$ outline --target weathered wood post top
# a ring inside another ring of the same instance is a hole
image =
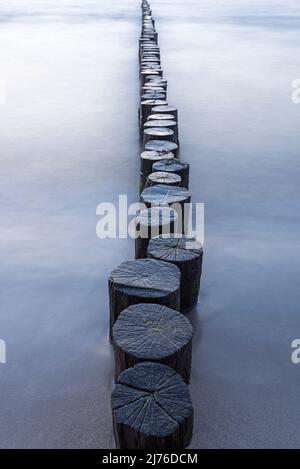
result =
[[[185,448],[191,440],[193,428],[193,408],[190,395],[187,386],[179,374],[169,367],[158,363],[148,362],[142,362],[122,372],[112,393],[111,400],[116,445],[118,449],[134,449],[173,450]]]
[[[180,306],[180,271],[178,267],[169,263],[150,259],[140,259],[136,260],[129,260],[123,262],[110,273],[108,282],[109,287],[110,325],[110,336],[111,334],[113,325],[118,317],[121,311],[125,309],[132,304],[149,302],[154,303],[163,304],[174,309],[179,310]]]
[[[155,361],[174,368],[181,376],[187,384],[190,380],[192,352],[192,341],[193,329],[191,323],[184,315],[177,311],[169,308],[162,305],[142,303],[130,306],[120,314],[113,328],[113,339],[115,350],[116,363],[115,372],[116,379],[121,371],[143,361]]]

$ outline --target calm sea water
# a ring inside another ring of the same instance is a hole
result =
[[[0,232],[0,337],[7,342],[7,365],[0,365],[0,447],[113,447],[109,401],[113,375],[113,356],[107,340],[108,311],[107,278],[109,271],[122,260],[133,257],[133,240],[101,240],[96,238],[96,205],[101,202],[116,202],[119,193],[128,194],[129,201],[137,201],[139,145],[137,123],[138,88],[137,43],[140,27],[140,1],[130,0],[69,1],[13,0],[0,7],[0,83],[6,87],[6,102],[0,102],[0,131],[1,151],[0,196],[2,213]],[[291,364],[291,340],[300,337],[300,288],[299,209],[300,193],[299,130],[300,106],[291,103],[291,82],[300,76],[300,6],[298,1],[252,0],[151,0],[160,39],[165,76],[169,79],[169,103],[178,105],[182,157],[191,163],[191,188],[194,202],[205,202],[205,259],[199,306],[190,316],[195,328],[191,392],[195,407],[195,430],[191,447],[297,447],[300,443],[298,424],[300,417],[300,366]]]

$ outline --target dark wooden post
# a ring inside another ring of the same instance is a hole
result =
[[[166,160],[174,158],[174,154],[172,152],[168,151],[145,151],[141,153],[140,158],[140,192],[142,192],[148,176],[152,171],[152,167],[153,163],[158,161],[162,159],[166,159]]]
[[[141,100],[146,100],[150,99],[159,100],[159,99],[164,100],[166,99],[166,93],[164,92],[153,90],[148,90],[141,96]]]
[[[155,70],[153,71],[157,72],[161,71],[161,67],[157,63],[153,63],[151,62],[152,63],[147,63],[147,64],[142,66],[141,68],[141,72],[145,70],[151,70],[149,71]]]
[[[156,92],[154,93],[160,92],[165,93],[165,89],[161,86],[152,85],[146,84],[145,86],[141,88],[141,96],[143,96],[143,94],[147,94],[149,92]]]
[[[119,377],[111,396],[112,415],[116,445],[117,449],[147,449],[163,451],[180,450],[186,447],[190,442],[193,430],[193,408],[188,388],[179,374],[169,367],[158,363],[148,362],[142,362],[122,372]]]
[[[167,159],[165,160],[161,159],[160,161],[154,162],[152,168],[154,172],[160,171],[163,172],[171,172],[171,173],[180,175],[182,180],[182,186],[188,189],[189,187],[189,164],[176,159],[172,159],[172,160]]]
[[[141,193],[141,200],[146,206],[148,209],[152,206],[171,206],[178,211],[178,223],[180,232],[186,232],[188,224],[189,211],[187,212],[185,211],[189,209],[191,199],[190,192],[186,189],[182,187],[178,186],[174,186],[162,184],[158,184],[147,188]]]
[[[177,311],[161,305],[142,303],[140,304],[132,305],[121,312],[113,328],[113,339],[115,354],[115,378],[117,379],[120,373],[124,370],[140,362],[147,361],[157,362],[169,366],[182,376],[182,377],[187,384],[190,380],[192,355],[192,343],[193,329],[191,323],[184,315]]]
[[[181,177],[178,175],[174,173],[166,172],[154,172],[148,175],[146,183],[144,188],[149,187],[159,184],[166,184],[176,186],[181,186]]]
[[[167,80],[164,78],[155,76],[146,77],[146,79],[145,85],[146,84],[149,83],[153,83],[160,84],[160,86],[164,86],[163,85],[167,87]]]
[[[177,154],[178,156],[178,145],[175,143],[171,141],[165,141],[154,139],[156,140],[151,140],[146,143],[145,146],[145,150],[148,151],[156,151],[161,153],[164,152],[172,152],[176,158]]]
[[[150,78],[146,78],[143,86],[152,85],[160,86],[164,87],[165,91],[167,91],[167,80],[164,79],[160,77],[148,77]]]
[[[181,272],[181,308],[185,309],[194,307],[197,302],[200,286],[201,275],[202,269],[203,251],[202,245],[194,238],[190,238],[186,236],[178,237],[178,235],[162,235],[155,237],[149,242],[148,249],[148,257],[154,259],[167,261],[172,263],[178,267]]]
[[[142,0],[142,23],[139,41],[139,58],[140,98],[139,116],[140,130],[145,151],[141,155],[141,200],[147,208],[135,218],[136,239],[135,244],[135,260],[123,262],[111,272],[108,281],[109,290],[110,336],[114,343],[115,357],[115,377],[117,381],[111,397],[114,432],[117,449],[149,449],[161,451],[180,450],[186,447],[191,440],[193,427],[193,408],[186,384],[190,381],[193,329],[188,319],[178,312],[180,307],[185,308],[193,306],[197,301],[200,283],[203,253],[202,246],[190,245],[192,239],[178,235],[178,223],[182,233],[186,233],[186,209],[189,213],[190,194],[188,190],[189,180],[189,165],[173,158],[179,158],[178,113],[176,108],[167,104],[167,81],[163,76],[157,33],[149,1]]]
[[[146,122],[147,118],[151,113],[151,109],[153,105],[153,103],[166,103],[166,101],[164,100],[147,99],[142,101],[140,107],[140,114],[141,126],[142,128],[145,122]]]
[[[145,43],[141,45],[139,55],[141,60],[144,54],[149,53],[154,53],[160,56],[160,50],[158,45],[148,44],[150,43],[146,44]]]
[[[180,304],[180,270],[174,265],[168,263],[151,259],[140,259],[136,260],[130,260],[123,262],[110,273],[108,282],[109,287],[110,323],[110,338],[111,336],[112,328],[121,311],[131,305],[138,303],[157,303],[179,310]]]
[[[163,71],[161,70],[154,70],[147,68],[148,69],[143,69],[140,73],[141,82],[141,86],[145,86],[144,85],[146,81],[147,77],[156,76],[163,76]]]
[[[177,122],[171,119],[172,120],[166,119],[150,119],[151,115],[149,116],[148,116],[147,120],[144,125],[144,129],[149,128],[155,127],[155,128],[159,127],[172,129],[174,133],[174,142],[178,144]]]
[[[145,61],[145,59],[143,59],[144,63],[141,63],[141,66],[140,73],[145,70],[156,71],[160,71],[162,70],[160,64],[156,62],[153,62]],[[140,86],[144,86],[147,81],[148,80],[144,80],[144,83]]]
[[[139,39],[139,45],[140,49],[144,44],[153,44],[157,45],[158,39],[158,33],[153,29],[144,28],[142,34]]]
[[[142,59],[142,58],[148,54],[148,55],[151,54],[155,55],[158,57],[160,57],[160,50],[158,46],[155,46],[147,44],[143,44],[140,49],[139,56],[140,60],[140,64]]]
[[[154,207],[141,211],[140,214],[135,218],[136,234],[140,234],[135,239],[135,258],[147,258],[147,249],[149,241],[151,238],[164,233],[175,233],[177,226],[177,222],[178,216],[176,211],[167,207]]]
[[[168,113],[163,114],[157,113],[153,113],[155,114],[150,114],[147,119],[148,123],[149,122],[151,121],[155,123],[158,119],[160,121],[165,120],[170,121],[177,122],[175,121],[174,120],[174,116],[171,114],[166,114]]]
[[[153,140],[161,140],[174,141],[174,131],[168,128],[160,127],[151,127],[149,128],[145,128],[143,134],[143,144],[145,145],[148,141]]]
[[[146,77],[155,76],[159,76],[159,72],[156,70],[152,70],[146,69],[148,70],[142,70],[140,73],[141,86],[144,86],[145,80],[146,82]]]
[[[155,64],[160,65],[160,58],[157,56],[153,57],[143,54],[142,56],[141,63],[142,69],[143,65],[144,64],[148,64],[152,63]]]
[[[143,64],[146,60],[156,62],[160,64],[161,63],[160,58],[160,57],[159,53],[153,52],[143,52],[141,55],[140,62],[140,66],[142,69]]]
[[[170,105],[156,105],[158,106],[154,106],[152,110],[153,113],[160,113],[160,114],[164,113],[171,114],[174,116],[174,120],[178,123],[178,112],[176,108]]]
[[[160,66],[160,59],[157,55],[153,57],[154,56],[149,56],[145,53],[142,53],[141,55],[140,64],[140,68],[147,68],[146,64],[154,64]]]
[[[155,39],[155,38],[154,34],[146,33],[148,34],[144,33],[143,34],[139,39],[139,44],[140,50],[144,45],[148,45],[151,44],[156,45],[157,43]]]
[[[152,168],[153,164],[154,163],[163,159],[167,161],[170,160],[174,159],[174,154],[170,151],[162,151],[146,150],[141,153],[140,158],[140,165],[141,173],[147,176],[152,172]]]
[[[140,73],[145,70],[145,71],[148,70],[153,71],[151,70],[158,71],[162,71],[161,64],[156,61],[149,61],[142,56],[141,58],[140,69]]]

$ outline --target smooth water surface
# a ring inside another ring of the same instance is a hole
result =
[[[54,0],[12,0],[0,6],[0,82],[7,92],[0,104],[0,130],[1,152],[0,195],[2,214],[0,229],[0,338],[7,342],[7,364],[0,366],[0,448],[113,447],[109,398],[113,379],[113,355],[107,339],[108,312],[107,277],[111,268],[134,254],[133,240],[99,240],[96,236],[96,206],[101,202],[116,202],[119,194],[127,194],[130,202],[138,199],[139,144],[137,124],[138,86],[137,50],[140,27],[140,2],[135,0]],[[199,306],[190,316],[195,328],[192,383],[190,387],[195,408],[195,426],[192,447],[299,447],[300,391],[300,367],[291,363],[291,340],[300,337],[300,290],[299,207],[300,193],[299,130],[300,106],[291,102],[291,82],[300,76],[300,7],[298,1],[271,0],[151,0],[158,30],[165,76],[169,79],[168,103],[178,105],[182,159],[191,162],[191,189],[194,202],[205,202],[205,258]]]

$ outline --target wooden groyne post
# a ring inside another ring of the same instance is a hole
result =
[[[113,342],[115,355],[115,377],[116,383],[111,396],[112,415],[116,445],[120,449],[147,449],[162,450],[183,449],[190,443],[193,429],[193,407],[187,385],[191,378],[193,326],[182,313],[197,304],[202,269],[203,247],[194,239],[187,236],[184,221],[188,221],[185,212],[191,201],[189,186],[189,164],[179,159],[178,108],[168,103],[168,85],[162,69],[158,35],[148,0],[142,0],[142,27],[139,42],[139,69],[140,89],[139,122],[142,145],[140,156],[140,199],[147,208],[139,213],[135,220],[135,229],[145,235],[135,238],[135,260],[126,260],[112,271],[108,279],[110,322],[110,338]]]

